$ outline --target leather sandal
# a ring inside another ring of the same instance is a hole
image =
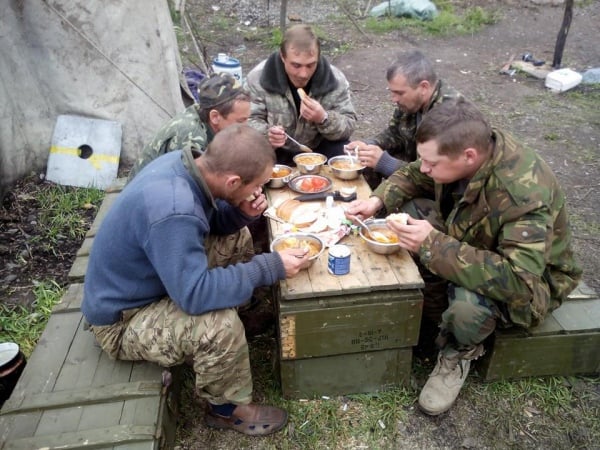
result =
[[[205,418],[207,426],[214,428],[225,429],[231,429],[250,436],[262,436],[274,433],[280,430],[286,425],[288,418],[288,413],[283,409],[276,407],[263,405],[249,404],[247,405],[238,405],[230,417],[221,416],[209,410],[206,414]]]

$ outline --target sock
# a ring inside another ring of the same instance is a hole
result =
[[[237,405],[229,403],[224,404],[220,405],[215,405],[211,403],[209,403],[211,407],[211,411],[216,414],[225,417],[230,417],[237,406]]]

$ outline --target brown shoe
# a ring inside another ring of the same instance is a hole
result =
[[[284,410],[280,408],[272,406],[252,404],[246,405],[238,405],[235,409],[230,417],[221,416],[209,410],[205,417],[207,426],[222,429],[232,429],[246,435],[255,436],[262,436],[274,433],[280,430],[286,425],[288,418],[288,413]]]

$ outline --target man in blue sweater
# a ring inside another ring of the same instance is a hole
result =
[[[266,435],[283,428],[288,420],[284,409],[252,403],[252,381],[247,343],[243,327],[235,308],[247,302],[256,287],[268,285],[295,275],[309,264],[307,250],[297,249],[256,255],[245,263],[239,254],[217,255],[213,244],[214,236],[230,234],[258,218],[268,205],[261,187],[270,177],[276,156],[266,137],[246,125],[232,125],[216,135],[202,157],[189,149],[167,153],[148,164],[123,190],[105,218],[95,238],[86,275],[82,311],[101,347],[114,359],[145,360],[169,367],[191,361],[196,375],[196,388],[199,395],[208,401],[207,424],[213,427],[234,429],[247,435]],[[227,255],[230,261],[223,265]]]

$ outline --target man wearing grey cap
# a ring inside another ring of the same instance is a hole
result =
[[[130,172],[128,178],[128,182],[147,164],[159,156],[168,152],[185,148],[190,148],[202,154],[217,132],[234,123],[244,123],[248,120],[250,113],[250,97],[244,90],[238,80],[228,73],[217,73],[203,80],[198,87],[198,93],[199,101],[174,117],[160,129],[151,141],[145,146]]]

